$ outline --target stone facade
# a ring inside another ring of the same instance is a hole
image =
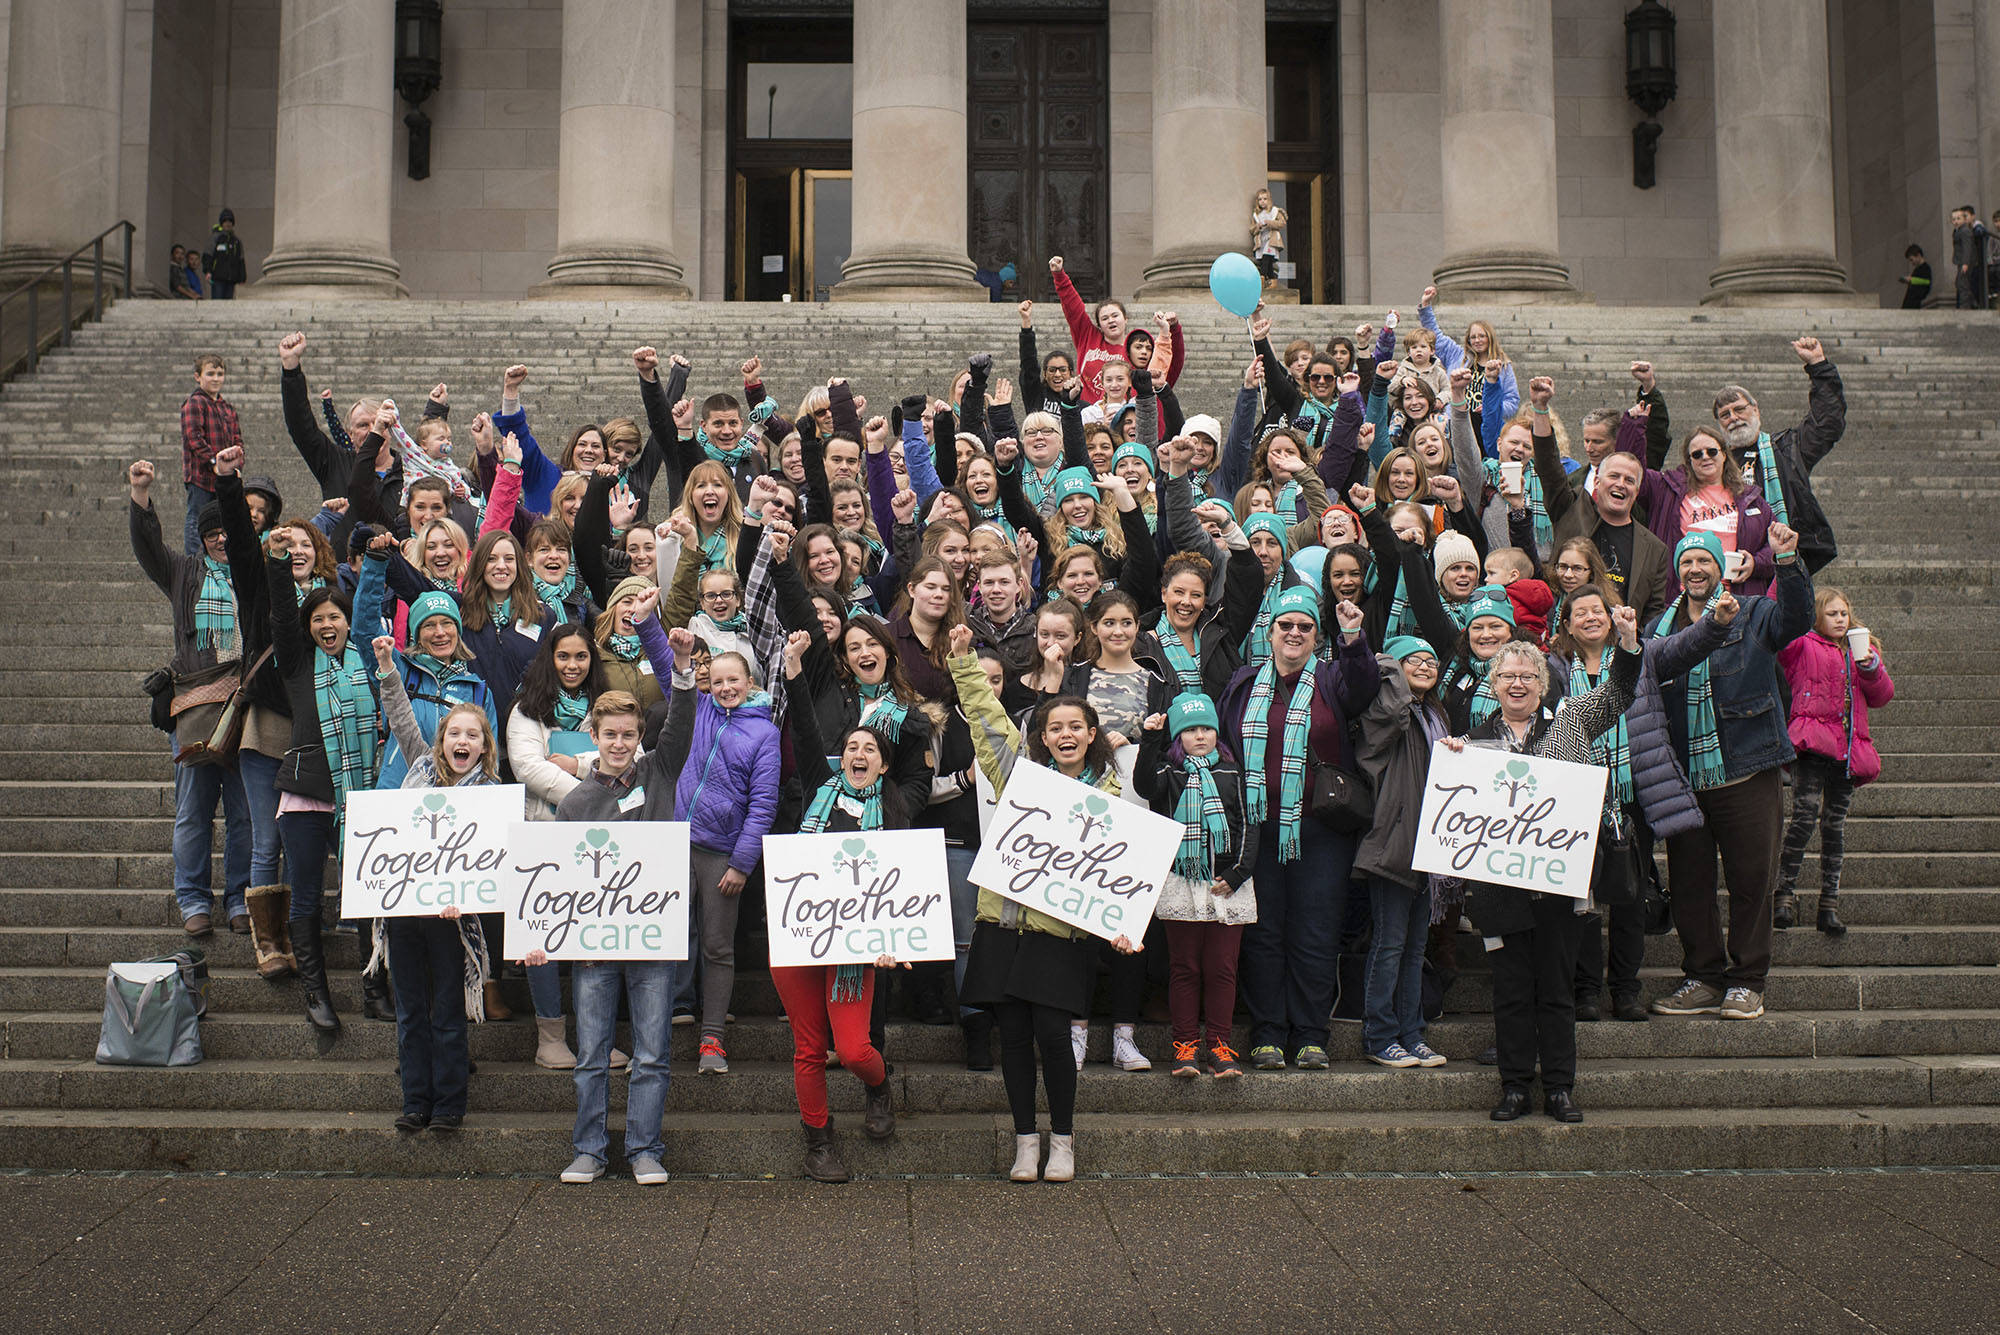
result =
[[[1684,305],[1720,296],[1900,300],[1903,246],[1915,239],[1943,269],[1951,205],[2000,206],[2000,0],[1668,0],[1677,19],[1678,95],[1662,114],[1656,188],[1633,187],[1622,5],[1598,0],[1327,0],[1338,214],[1332,264],[1344,302],[1408,304],[1432,278],[1482,297]],[[401,100],[371,87],[346,114],[353,125],[391,114],[388,153],[323,124],[328,113],[311,79],[283,93],[286,25],[388,7],[389,0],[0,0],[0,63],[10,122],[0,150],[0,270],[54,253],[123,216],[138,224],[136,280],[161,289],[168,245],[205,243],[219,207],[233,207],[255,279],[278,248],[278,278],[300,287],[327,279],[330,250],[366,252],[378,289],[439,298],[520,298],[561,279],[721,299],[730,256],[730,0],[446,0],[443,85],[425,106],[433,121],[431,177],[408,179]],[[1303,10],[1286,0],[1109,0],[1075,14],[1105,25],[1109,284],[1119,294],[1169,294],[1193,283],[1195,252],[1237,234],[1240,185],[1255,178],[1256,16],[1291,20]],[[935,77],[883,97],[895,58],[875,45],[856,62],[856,177],[891,181],[915,159],[932,162],[917,201],[858,187],[846,295],[979,295],[949,232],[965,218],[963,195],[921,142],[965,125],[964,81]],[[600,86],[644,57],[649,93],[565,98],[565,70],[589,71]],[[579,183],[565,211],[565,107],[578,143],[600,144],[603,123],[636,127],[629,139],[572,155]],[[1229,144],[1163,181],[1158,158],[1177,142]],[[85,99],[62,83],[92,69],[118,72]],[[601,35],[564,33],[570,15],[607,14]],[[651,15],[643,52],[617,14]],[[44,124],[74,138],[74,151],[49,157]],[[1732,80],[1718,124],[1718,39]],[[378,200],[386,201],[386,239],[371,242]]]

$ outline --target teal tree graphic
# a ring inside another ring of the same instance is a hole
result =
[[[449,803],[445,793],[433,792],[425,795],[419,807],[413,812],[413,823],[426,829],[429,837],[434,840],[438,838],[441,830],[456,825],[456,811]]]
[[[839,854],[833,859],[836,867],[849,869],[854,883],[858,886],[864,874],[878,865],[879,859],[870,849],[867,841],[862,838],[848,838],[842,842]]]
[[[1516,805],[1523,796],[1532,796],[1537,787],[1537,781],[1529,771],[1529,766],[1525,760],[1516,759],[1508,761],[1503,771],[1496,773],[1492,785],[1495,792],[1507,792],[1509,807]]]
[[[575,860],[578,866],[588,865],[592,877],[601,877],[608,867],[614,868],[619,864],[621,856],[618,846],[611,838],[611,831],[601,828],[591,828],[586,831],[583,840],[578,843],[575,850]]]
[[[1114,824],[1108,813],[1110,804],[1108,799],[1100,794],[1092,793],[1073,806],[1068,817],[1079,824],[1082,838],[1089,839],[1096,831],[1108,836]]]

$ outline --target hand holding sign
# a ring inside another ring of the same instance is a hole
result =
[[[507,957],[582,960],[685,960],[688,924],[688,825],[679,822],[621,821],[612,823],[521,821],[517,810],[502,869]]]
[[[449,907],[475,912],[498,912],[502,903],[502,872],[512,823],[522,820],[526,790],[519,784],[429,789],[362,791],[348,795],[342,852],[343,906],[358,917],[439,916]]]
[[[1433,749],[1412,862],[1414,869],[1582,899],[1589,894],[1607,776],[1604,768],[1480,747],[1467,747],[1463,738],[1445,738]]]
[[[768,836],[763,845],[771,960],[774,967],[873,963],[881,967],[915,961],[950,961],[955,955],[949,896],[940,888],[947,884],[942,830],[926,829]]]

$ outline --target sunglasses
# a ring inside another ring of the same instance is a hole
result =
[[[1687,453],[1690,459],[1703,459],[1720,457],[1722,452],[1718,449],[1708,448],[1707,449],[1691,450]]]
[[[1319,384],[1337,382],[1338,376],[1333,374],[1313,374],[1308,377],[1310,383]]]
[[[1276,629],[1282,632],[1290,634],[1306,634],[1317,630],[1316,624],[1309,621],[1286,620],[1274,623]]]

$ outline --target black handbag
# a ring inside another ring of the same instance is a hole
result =
[[[1640,903],[1642,878],[1638,851],[1630,829],[1606,822],[1600,829],[1592,881],[1592,893],[1597,902],[1608,907],[1628,907]]]
[[[1310,788],[1306,807],[1313,818],[1334,831],[1345,834],[1356,834],[1366,831],[1372,825],[1374,812],[1374,794],[1366,779],[1330,764],[1313,763],[1310,768]]]

